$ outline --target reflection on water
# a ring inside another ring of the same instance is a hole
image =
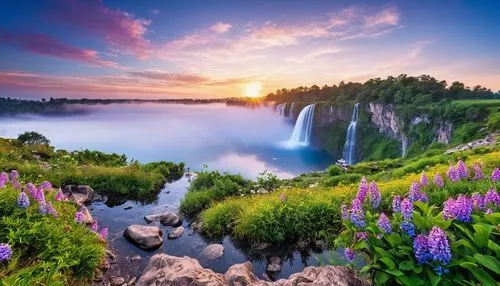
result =
[[[85,148],[125,154],[130,158],[144,162],[164,160],[179,162],[183,161],[192,170],[200,170],[205,163],[209,169],[239,173],[252,179],[265,170],[271,171],[282,178],[288,178],[304,172],[324,169],[333,160],[322,151],[306,148],[290,150],[279,145],[290,137],[293,126],[268,108],[247,109],[240,107],[229,107],[223,104],[188,105],[174,104],[112,104],[103,106],[82,106],[88,109],[86,113],[61,117],[26,116],[14,118],[0,118],[0,131],[3,136],[14,137],[25,131],[37,131],[47,136],[55,147],[72,150]],[[270,252],[255,251],[240,243],[236,245],[228,238],[217,241],[209,241],[190,230],[188,221],[183,222],[186,231],[180,239],[166,240],[170,228],[161,226],[165,240],[161,248],[152,252],[143,251],[123,239],[123,229],[132,224],[144,224],[144,215],[167,211],[176,211],[190,182],[184,178],[166,186],[153,203],[145,204],[130,201],[96,202],[89,208],[102,227],[109,227],[111,246],[117,251],[119,261],[128,266],[129,273],[141,273],[149,257],[156,253],[164,252],[175,256],[190,256],[195,258],[208,243],[224,243],[225,249],[224,256],[214,262],[200,261],[202,265],[219,272],[225,272],[230,265],[251,260],[257,275],[262,278],[265,272],[267,256],[276,255],[284,258],[283,271],[273,278],[282,278],[299,271],[306,265],[318,264],[314,254],[286,249],[274,249]],[[130,258],[139,254],[143,259],[129,262]]]

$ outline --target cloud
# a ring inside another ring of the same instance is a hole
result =
[[[157,71],[142,71],[140,72],[128,72],[127,75],[134,77],[144,78],[154,80],[156,80],[169,83],[169,84],[188,85],[199,85],[214,86],[233,85],[242,84],[250,82],[254,80],[253,78],[237,78],[219,79],[215,79],[204,76],[193,74],[182,74],[165,72]]]
[[[88,49],[81,49],[64,43],[59,41],[58,40],[47,35],[32,33],[20,33],[16,34],[6,31],[0,30],[0,44],[9,46],[36,54],[58,58],[80,61],[95,66],[117,68],[121,67],[117,63],[110,61],[104,60],[100,58],[97,51]]]
[[[160,13],[161,11],[157,9],[154,9],[150,11],[151,14],[156,15]]]
[[[383,25],[395,26],[399,23],[400,17],[399,12],[393,7],[388,7],[390,8],[386,8],[372,16],[369,16],[365,17],[365,26],[370,27],[378,26]]]
[[[217,33],[222,33],[220,34],[227,32],[230,28],[231,30],[232,25],[228,23],[219,22],[214,25],[210,27],[210,31],[211,30]]]
[[[100,1],[96,0],[82,1],[84,0],[57,0],[57,8],[47,14],[50,19],[66,25],[72,26],[100,36],[107,42],[118,52],[125,54],[133,54],[141,58],[147,57],[149,52],[150,42],[144,37],[148,27],[152,21],[145,19],[137,18],[132,14],[118,10],[114,10],[107,7]]]

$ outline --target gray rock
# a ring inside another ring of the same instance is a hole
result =
[[[162,245],[163,240],[162,239],[162,232],[159,227],[155,226],[131,225],[124,231],[124,235],[127,239],[135,244],[142,249],[148,250],[155,249]]]
[[[112,286],[119,286],[124,284],[125,283],[125,279],[123,277],[119,276],[115,277],[111,277],[110,279],[110,282]]]
[[[280,272],[282,268],[282,259],[279,257],[273,256],[268,259],[268,263],[266,269],[269,272]]]
[[[84,206],[81,206],[79,211],[83,214],[82,219],[83,223],[88,224],[92,224],[93,220],[94,220],[88,209]]]
[[[94,191],[91,187],[84,185],[66,185],[63,190],[64,194],[68,195],[69,200],[73,201],[79,205],[84,205],[87,203],[91,202],[94,196]]]
[[[163,225],[170,226],[174,226],[179,224],[180,220],[178,216],[174,213],[170,212],[165,212],[167,213],[162,213],[150,215],[145,216],[144,218],[147,223],[157,222],[161,222]]]
[[[139,261],[142,259],[140,255],[134,255],[134,256],[130,258],[130,262],[134,262]]]
[[[215,260],[219,258],[223,255],[224,249],[223,245],[221,244],[210,244],[203,249],[201,253],[201,257],[204,259],[213,260]]]
[[[307,267],[302,272],[291,275],[288,279],[284,279],[274,282],[259,280],[253,273],[252,264],[249,262],[238,264],[231,266],[224,275],[219,274],[209,269],[202,268],[197,260],[189,257],[180,257],[170,256],[166,254],[156,254],[150,260],[142,275],[137,282],[137,286],[151,286],[149,285],[162,286],[186,285],[195,286],[293,286],[370,286],[368,282],[361,280],[355,276],[351,270],[345,267],[337,266]]]
[[[168,238],[171,239],[176,239],[182,236],[184,232],[184,227],[182,226],[178,226],[180,227],[173,228],[171,232],[168,234]]]
[[[135,278],[134,276],[130,281],[129,279],[128,285],[134,285],[137,280],[136,276]]]

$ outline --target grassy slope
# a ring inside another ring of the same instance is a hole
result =
[[[237,238],[255,242],[280,243],[286,242],[291,243],[299,241],[313,241],[320,239],[329,234],[335,234],[341,228],[340,217],[340,206],[342,202],[352,198],[357,190],[358,177],[352,182],[348,181],[344,182],[340,181],[338,185],[332,188],[325,185],[332,178],[325,175],[316,175],[315,181],[320,185],[310,188],[296,187],[292,185],[302,185],[300,180],[269,194],[232,198],[214,205],[200,214],[204,232],[214,236],[229,234]],[[377,180],[383,199],[382,208],[389,208],[389,198],[393,193],[402,194],[406,193],[412,182],[418,180],[421,171],[425,170],[431,179],[435,173],[445,174],[449,164],[458,155],[436,155],[406,162],[398,162],[398,160],[390,160],[382,161],[378,167],[376,162],[366,163],[357,167],[370,180]],[[430,196],[432,202],[440,205],[446,196],[460,192],[473,192],[477,189],[487,190],[489,181],[483,181],[447,185],[445,191]],[[468,164],[482,162],[485,166],[486,173],[491,174],[492,168],[500,166],[500,153],[498,149],[486,154],[474,154],[470,152],[462,154]],[[282,193],[286,198],[286,203],[281,200]],[[371,172],[369,164],[373,165]],[[306,181],[311,178],[306,176]]]
[[[47,180],[57,187],[69,184],[81,184],[90,186],[99,193],[105,195],[117,195],[132,199],[152,199],[167,181],[174,180],[182,176],[184,165],[165,162],[142,164],[135,162],[128,164],[116,159],[119,155],[94,152],[98,155],[86,155],[85,151],[72,153],[62,150],[55,150],[51,146],[37,145],[33,146],[21,145],[15,140],[0,139],[0,170],[18,170],[22,176],[22,180],[37,183]]]

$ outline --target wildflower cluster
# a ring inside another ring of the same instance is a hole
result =
[[[0,263],[1,263],[10,259],[12,255],[12,251],[11,247],[8,244],[2,243],[0,245]]]

